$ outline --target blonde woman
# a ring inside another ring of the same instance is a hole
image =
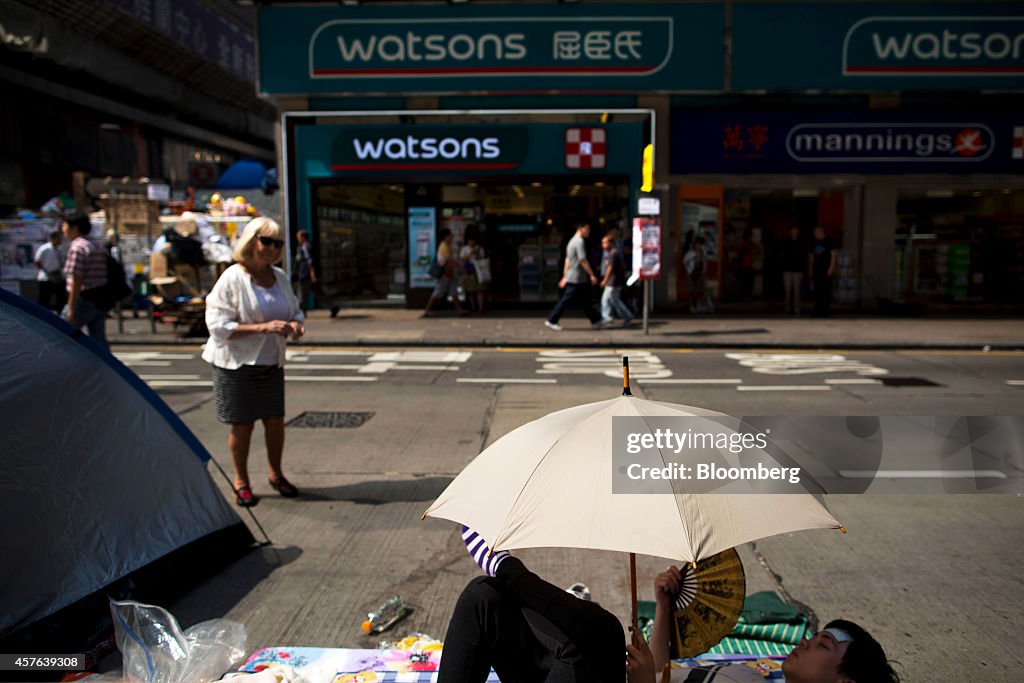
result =
[[[203,358],[213,366],[213,388],[218,420],[230,425],[229,448],[235,468],[234,489],[238,506],[249,507],[260,501],[251,488],[247,467],[250,443],[256,420],[263,421],[268,459],[269,485],[285,497],[295,497],[300,493],[284,476],[282,469],[284,434],[284,378],[285,344],[287,338],[297,339],[304,334],[303,315],[285,272],[276,266],[283,257],[284,236],[278,223],[263,217],[249,221],[232,254],[236,263],[225,270],[206,299],[206,322],[211,336],[204,349]]]

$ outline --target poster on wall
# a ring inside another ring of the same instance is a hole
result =
[[[683,260],[698,236],[703,239],[705,259],[705,288],[708,294],[715,298],[719,297],[721,276],[720,261],[720,239],[723,198],[719,187],[714,193],[709,192],[702,196],[699,187],[688,193],[688,188],[683,188],[684,194],[681,204],[681,220],[682,248],[679,253],[679,272],[684,272]],[[689,296],[686,287],[686,278],[680,277],[677,282],[677,291],[680,298]]]
[[[436,252],[436,207],[409,207],[407,212],[409,232],[409,288],[433,288],[436,284],[435,279],[429,275],[428,270]]]
[[[659,218],[643,217],[634,218],[632,239],[633,249],[633,257],[632,268],[634,275],[630,281],[660,279],[661,273],[661,226]]]

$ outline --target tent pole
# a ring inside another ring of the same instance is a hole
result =
[[[262,534],[265,540],[266,541],[259,545],[272,545],[272,542],[264,529],[255,516],[251,507],[246,508],[253,522]],[[229,484],[232,491],[237,495],[237,491],[232,480],[216,460],[211,457],[210,460]]]

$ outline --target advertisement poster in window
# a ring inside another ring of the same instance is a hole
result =
[[[435,256],[436,248],[436,209],[432,207],[409,207],[407,212],[409,232],[409,287],[414,288],[434,288],[435,281],[428,273],[429,267]]]

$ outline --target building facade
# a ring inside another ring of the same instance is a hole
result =
[[[770,311],[782,299],[782,244],[794,225],[806,245],[815,227],[822,226],[838,250],[835,301],[853,310],[915,310],[921,307],[1019,306],[1024,292],[1024,97],[1024,7],[1019,3],[731,2],[427,3],[261,4],[258,9],[258,91],[277,102],[279,155],[286,184],[288,229],[309,231],[317,248],[322,283],[329,296],[422,303],[433,284],[425,274],[440,228],[475,235],[494,260],[493,297],[509,304],[552,301],[563,248],[577,220],[590,221],[595,262],[601,234],[615,227],[628,242],[639,198],[660,198],[661,274],[653,290],[656,307],[673,308],[688,301],[682,260],[695,235],[706,238],[709,289],[722,303]],[[652,144],[655,186],[643,191],[643,149]]]

